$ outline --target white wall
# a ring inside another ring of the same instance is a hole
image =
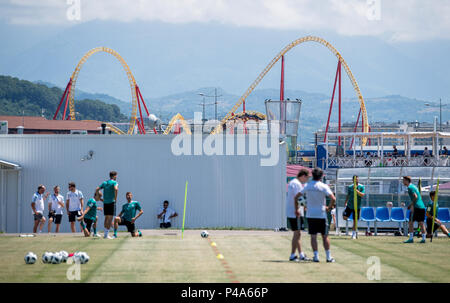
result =
[[[235,227],[270,228],[285,226],[285,190],[286,186],[285,145],[278,145],[280,158],[276,166],[260,166],[260,159],[267,157],[257,156],[174,156],[171,151],[171,143],[173,136],[151,135],[142,136],[92,135],[0,135],[0,159],[18,164],[22,167],[20,181],[22,198],[18,205],[14,205],[13,198],[7,200],[8,213],[20,210],[20,230],[8,221],[7,232],[31,232],[33,220],[30,203],[33,194],[42,182],[50,192],[55,184],[60,185],[65,196],[68,182],[74,181],[87,199],[92,197],[96,187],[109,177],[109,171],[114,170],[118,171],[119,195],[117,213],[125,201],[125,193],[130,190],[143,207],[144,215],[136,221],[139,228],[155,228],[160,226],[156,216],[157,210],[164,200],[169,200],[171,205],[180,216],[173,221],[173,227],[181,228],[185,187],[186,179],[189,183],[187,197],[186,228],[235,226]],[[69,231],[68,217],[64,215],[60,231]],[[92,160],[80,161],[90,150],[95,152]],[[103,222],[103,213],[99,217],[99,222]],[[102,223],[98,228],[102,230]]]

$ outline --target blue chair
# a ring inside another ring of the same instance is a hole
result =
[[[450,213],[449,208],[439,208],[438,212],[437,217],[442,223],[450,223]]]
[[[377,207],[376,212],[376,221],[379,222],[385,222],[390,221],[390,217],[388,208],[386,207]]]
[[[411,210],[409,209],[407,209],[405,219],[406,222],[409,222],[410,216],[411,214]]]
[[[401,231],[402,222],[403,223],[407,222],[406,221],[406,220],[403,208],[399,207],[393,207],[391,210],[391,221],[400,223],[399,224],[399,231]]]
[[[371,207],[362,207],[360,217],[361,215],[361,221],[367,222],[367,232],[370,232],[370,222],[375,222],[375,218],[374,209]]]
[[[386,207],[377,207],[376,210],[375,219],[376,217],[375,226],[375,235],[377,235],[377,222],[386,222],[390,221],[389,209]]]

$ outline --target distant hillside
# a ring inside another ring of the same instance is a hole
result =
[[[37,116],[42,114],[48,119],[52,119],[58,105],[63,92],[59,87],[49,87],[43,84],[37,84],[29,81],[17,79],[13,77],[0,75],[0,115],[22,115]],[[84,99],[77,102],[76,106],[77,116],[77,120],[90,120],[111,121],[115,122],[126,121],[127,117],[121,113],[118,105],[110,105],[98,100]]]
[[[120,112],[127,116],[131,116],[131,104],[118,99],[106,94],[96,93],[90,93],[76,89],[75,99],[78,100],[88,99],[93,100],[98,100],[108,104],[113,104],[119,106]],[[50,88],[57,87],[59,87],[52,83],[38,80],[33,82],[37,84],[42,84]],[[60,89],[66,89],[60,87]]]

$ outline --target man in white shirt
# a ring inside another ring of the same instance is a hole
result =
[[[301,225],[299,221],[301,214],[298,202],[298,193],[302,190],[304,186],[302,183],[306,183],[308,181],[309,171],[306,169],[301,169],[298,173],[296,178],[292,179],[289,183],[286,201],[286,215],[290,224],[291,229],[293,232],[293,236],[291,244],[291,254],[289,260],[291,261],[298,262],[301,260],[308,260],[307,256],[302,252],[301,245]],[[299,256],[295,255],[298,249]]]
[[[324,172],[319,168],[315,168],[312,172],[313,180],[307,183],[307,185],[300,191],[299,196],[304,195],[306,196],[307,205],[308,209],[307,213],[308,227],[308,231],[311,236],[311,245],[314,252],[313,262],[319,262],[317,239],[317,233],[322,233],[323,244],[325,249],[327,262],[335,262],[334,258],[331,257],[330,248],[330,242],[328,236],[327,211],[333,209],[336,201],[335,197],[328,185],[324,184],[321,180]],[[326,206],[326,196],[330,197],[331,201],[330,206]]]
[[[82,192],[76,189],[76,186],[74,182],[70,182],[69,185],[69,192],[67,192],[66,197],[66,208],[68,213],[70,225],[71,225],[71,230],[74,234],[76,232],[75,223],[76,217],[79,217],[84,209],[83,204],[84,206],[84,198]]]
[[[163,207],[160,208],[158,212],[157,218],[160,219],[160,228],[170,228],[171,226],[171,219],[179,215],[172,209],[168,207],[169,203],[166,199],[163,204]]]
[[[33,233],[36,233],[38,225],[40,224],[39,229],[39,233],[41,233],[46,220],[43,214],[44,212],[44,200],[48,197],[48,193],[44,195],[44,194],[46,190],[45,186],[41,184],[37,187],[37,192],[33,195],[31,204],[32,212],[34,218],[34,222]]]
[[[58,233],[60,228],[60,225],[63,213],[64,203],[64,198],[60,193],[60,187],[55,185],[54,189],[54,193],[49,196],[48,201],[48,206],[49,212],[48,219],[49,217],[48,226],[48,231],[50,234],[51,230],[52,224],[54,222],[56,226],[56,228],[55,232]]]

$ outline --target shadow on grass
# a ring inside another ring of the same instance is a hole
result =
[[[275,263],[290,263],[294,264],[303,263],[310,263],[313,261],[300,261],[298,262],[286,260],[262,260],[262,262]]]

